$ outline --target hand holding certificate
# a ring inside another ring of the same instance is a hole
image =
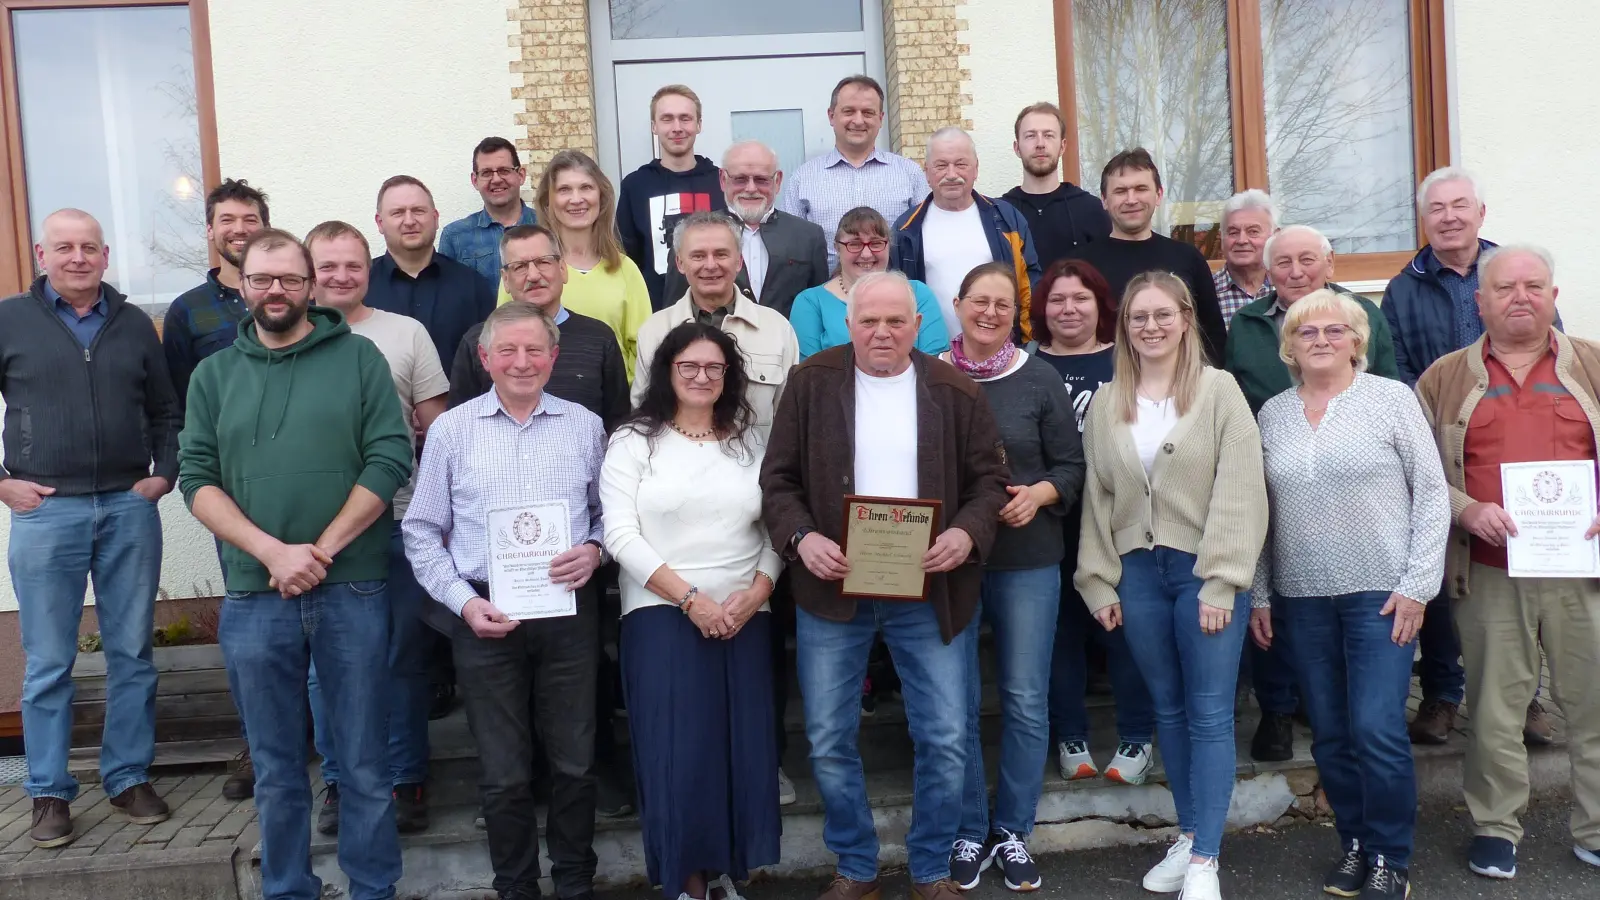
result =
[[[568,586],[551,580],[550,569],[552,561],[572,547],[570,520],[566,500],[489,511],[487,518],[490,547],[489,581],[492,604],[511,620],[524,620],[572,615],[576,614],[576,595]]]
[[[1511,577],[1600,578],[1600,545],[1589,534],[1597,513],[1595,462],[1591,461],[1554,461],[1501,464],[1504,508],[1515,523],[1515,532],[1507,536],[1508,573]]]
[[[926,599],[928,571],[948,571],[944,557],[959,553],[964,560],[959,540],[953,539],[937,547],[938,553],[931,553],[930,548],[935,546],[942,504],[938,501],[871,497],[849,495],[844,498],[845,514],[843,550],[848,559],[849,569],[843,580],[841,596],[918,601]],[[938,557],[929,563],[929,555]]]

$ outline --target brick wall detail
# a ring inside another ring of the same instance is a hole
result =
[[[519,28],[508,38],[513,47],[520,47],[520,57],[511,63],[512,74],[520,75],[521,85],[512,87],[513,99],[521,101],[524,110],[515,117],[526,132],[514,138],[529,173],[525,192],[530,196],[545,165],[561,149],[577,149],[596,157],[596,128],[586,0],[513,0],[507,15]]]
[[[963,109],[973,103],[969,90],[971,71],[961,66],[962,59],[970,54],[970,46],[961,41],[968,23],[957,16],[963,0],[883,0],[888,106],[887,115],[893,150],[918,161],[924,157],[926,139],[940,127],[954,124],[970,130],[973,122],[963,117]]]

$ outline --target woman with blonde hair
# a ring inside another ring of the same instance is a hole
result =
[[[1220,900],[1217,858],[1235,776],[1234,691],[1248,617],[1237,599],[1249,589],[1266,530],[1267,501],[1263,480],[1260,435],[1241,389],[1229,374],[1207,366],[1191,295],[1183,280],[1165,271],[1136,275],[1126,287],[1118,315],[1113,381],[1092,400],[1083,437],[1087,467],[1078,569],[1073,581],[1097,620],[1108,630],[1124,625],[1128,643],[1155,705],[1158,739],[1181,830],[1163,859],[1144,876],[1143,887],[1154,892],[1182,892],[1183,900]]]
[[[534,196],[538,221],[552,229],[558,238],[558,251],[564,260],[562,309],[602,321],[612,329],[621,344],[629,381],[633,380],[639,329],[652,312],[648,287],[637,265],[624,252],[616,226],[616,194],[611,182],[592,158],[577,150],[563,150],[554,155],[540,179]],[[500,298],[502,305],[511,298],[502,286]]]
[[[1292,304],[1282,325],[1279,354],[1298,385],[1267,400],[1259,416],[1271,513],[1269,539],[1259,561],[1252,594],[1251,633],[1263,650],[1271,646],[1273,606],[1294,636],[1293,660],[1313,732],[1312,750],[1345,853],[1324,878],[1324,891],[1338,896],[1407,897],[1418,791],[1405,719],[1415,641],[1427,605],[1441,587],[1451,515],[1449,489],[1431,431],[1415,394],[1401,382],[1366,373],[1371,333],[1367,313],[1350,298],[1323,288]]]

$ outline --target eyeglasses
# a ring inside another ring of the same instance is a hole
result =
[[[1177,319],[1178,313],[1177,309],[1167,308],[1159,310],[1152,314],[1139,313],[1130,316],[1128,322],[1131,330],[1138,330],[1143,328],[1153,319],[1157,325],[1163,327],[1170,326]]]
[[[269,290],[276,281],[287,291],[297,291],[305,287],[311,281],[308,277],[297,275],[285,275],[277,276],[265,274],[251,274],[244,277],[244,281],[252,288],[256,290]]]
[[[1314,344],[1322,335],[1329,343],[1338,342],[1353,332],[1351,326],[1340,324],[1334,324],[1320,328],[1310,325],[1299,327],[1295,332],[1296,337],[1304,344]]]
[[[493,169],[483,169],[476,172],[477,177],[481,180],[489,180],[493,178],[508,179],[513,175],[518,173],[520,169],[501,167]]]
[[[983,314],[993,313],[1001,315],[1011,314],[1016,308],[1012,302],[999,300],[974,300],[966,298],[961,298],[962,302],[969,305],[976,311]]]
[[[763,190],[770,188],[774,183],[774,179],[768,176],[756,175],[726,175],[730,185],[736,188],[742,188],[749,184],[757,188]]]
[[[548,255],[526,260],[518,260],[507,263],[502,266],[502,270],[510,273],[515,276],[521,276],[526,273],[530,265],[536,266],[543,271],[551,271],[558,267],[562,259],[560,255]]]
[[[727,365],[720,363],[701,364],[693,362],[675,362],[675,367],[680,377],[687,381],[693,381],[703,371],[709,381],[719,381],[723,379],[726,373]]]
[[[888,241],[884,239],[874,239],[866,241],[857,240],[847,241],[836,241],[836,244],[850,254],[854,255],[858,254],[864,249],[869,249],[876,253],[882,253],[888,246]]]

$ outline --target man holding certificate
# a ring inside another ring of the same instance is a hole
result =
[[[533,758],[530,698],[551,772],[552,797],[545,827],[557,896],[570,899],[590,895],[597,862],[593,847],[596,788],[593,772],[599,603],[589,582],[602,560],[598,477],[606,446],[602,419],[582,407],[544,392],[558,353],[559,327],[532,304],[510,303],[491,313],[479,337],[479,354],[495,388],[441,415],[431,427],[403,528],[408,558],[427,593],[458,616],[451,635],[456,667],[483,770],[480,790],[496,889],[501,897],[531,900],[539,895],[540,865],[531,781]]]
[[[1596,550],[1596,448],[1600,427],[1600,343],[1563,335],[1556,328],[1553,262],[1547,251],[1531,245],[1507,245],[1482,254],[1477,303],[1486,334],[1470,346],[1439,358],[1419,379],[1416,389],[1435,432],[1450,487],[1454,526],[1448,550],[1445,579],[1462,645],[1472,706],[1472,740],[1465,763],[1464,794],[1476,826],[1469,861],[1472,872],[1506,880],[1516,874],[1516,845],[1523,835],[1519,819],[1528,804],[1529,776],[1522,736],[1524,712],[1538,684],[1541,642],[1550,662],[1554,698],[1565,714],[1572,773],[1574,852],[1584,862],[1600,867],[1600,694],[1592,689],[1600,677],[1600,565]]]
[[[949,851],[959,826],[966,751],[966,642],[979,597],[982,564],[994,537],[1009,477],[994,416],[977,385],[948,364],[913,349],[920,325],[915,294],[903,274],[871,273],[855,282],[847,302],[851,343],[812,355],[792,373],[777,410],[762,473],[764,518],[775,547],[803,565],[792,567],[797,616],[797,661],[814,772],[824,806],[826,844],[838,857],[837,874],[824,900],[873,900],[880,895],[878,850],[857,747],[861,688],[874,638],[881,633],[901,677],[907,720],[915,744],[913,818],[906,841],[913,889],[920,900],[955,900],[960,891],[950,879]]]

